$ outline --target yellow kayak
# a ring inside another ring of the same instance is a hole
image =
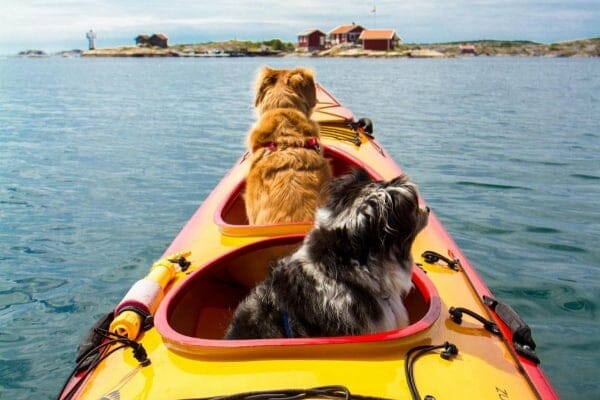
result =
[[[236,306],[265,275],[268,263],[296,250],[312,226],[310,222],[251,227],[247,222],[243,194],[249,163],[248,154],[244,154],[218,184],[144,278],[136,282],[114,310],[96,323],[79,347],[76,366],[59,395],[58,399],[264,399],[268,398],[475,399],[553,399],[558,397],[541,368],[529,327],[509,306],[496,299],[432,211],[428,225],[418,236],[411,250],[417,266],[412,277],[414,288],[406,300],[411,322],[407,328],[367,335],[332,337],[235,340],[222,339]],[[402,170],[372,135],[370,121],[357,119],[323,88],[318,86],[318,106],[312,118],[319,122],[322,147],[336,177],[358,166],[366,169],[373,178],[388,180],[399,175]]]

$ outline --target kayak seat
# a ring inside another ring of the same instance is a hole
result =
[[[412,278],[415,288],[406,299],[406,303],[412,324],[405,328],[388,332],[357,336],[345,336],[329,338],[308,338],[241,340],[222,340],[223,336],[238,304],[258,282],[263,280],[271,262],[291,253],[300,246],[304,235],[299,234],[265,239],[240,248],[211,262],[195,271],[180,285],[169,292],[157,311],[154,322],[157,329],[170,347],[187,353],[220,355],[227,354],[229,349],[245,349],[250,352],[268,348],[272,357],[272,350],[284,347],[309,347],[330,344],[358,344],[395,341],[425,332],[438,319],[441,309],[441,302],[434,286],[420,269],[416,268]],[[242,356],[245,352],[235,352],[236,356]]]
[[[244,203],[245,180],[236,185],[225,201],[216,209],[215,216],[215,221],[223,235],[236,237],[251,236],[270,236],[294,233],[306,233],[313,227],[313,221],[306,221],[291,223],[284,223],[269,225],[249,225]],[[353,159],[347,154],[330,147],[324,146],[324,155],[330,162],[332,168],[333,176],[339,176],[348,173],[354,168],[358,168],[359,164],[358,161]],[[371,175],[374,179],[382,179],[373,171],[369,171]]]

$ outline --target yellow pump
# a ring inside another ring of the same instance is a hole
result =
[[[156,261],[151,267],[149,273],[142,279],[136,282],[130,289],[115,309],[114,313],[115,317],[109,328],[111,332],[133,339],[137,338],[146,318],[154,314],[164,295],[165,288],[181,269],[179,260],[183,257],[184,261],[192,252],[180,252]]]

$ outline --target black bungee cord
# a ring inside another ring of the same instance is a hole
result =
[[[439,354],[444,360],[449,360],[458,354],[458,349],[454,344],[447,342],[440,345],[424,345],[415,347],[409,350],[405,356],[405,374],[412,400],[421,400],[416,384],[414,376],[414,365],[417,359],[423,355],[430,352],[441,349],[445,349]],[[434,396],[427,395],[424,399],[434,399]]]
[[[144,347],[139,343],[124,336],[122,336],[100,328],[96,328],[95,332],[103,336],[109,340],[88,350],[81,358],[68,377],[60,391],[57,400],[70,400],[81,386],[87,377],[98,365],[112,354],[127,347],[132,348],[134,356],[142,368],[148,366],[151,362]],[[90,357],[96,358],[85,368],[84,373],[67,393],[61,397],[69,383],[76,374],[81,371],[83,365],[88,362]],[[103,354],[109,347],[120,343],[121,345],[114,348]]]

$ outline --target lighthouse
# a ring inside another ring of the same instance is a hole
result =
[[[89,45],[89,50],[94,50],[96,47],[96,42],[95,44],[96,38],[96,34],[91,28],[89,32],[87,32],[86,37],[88,39]]]

